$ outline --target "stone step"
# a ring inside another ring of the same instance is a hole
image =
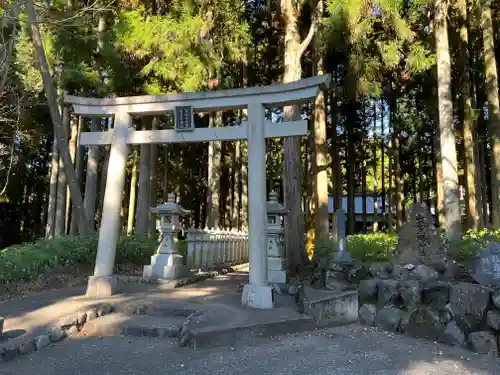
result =
[[[350,324],[358,321],[358,290],[337,291],[321,290],[312,288],[308,286],[304,286],[304,291],[303,312],[313,318],[317,326],[332,326]]]
[[[241,340],[255,339],[314,330],[316,326],[312,317],[298,313],[291,308],[278,309],[269,310],[252,310],[248,309],[248,318],[242,319],[238,319],[222,324],[203,326],[205,325],[197,326],[187,322],[183,328],[179,342],[181,346],[186,346],[196,350],[208,348],[227,346],[234,346]]]
[[[82,335],[103,336],[130,336],[141,337],[164,338],[176,338],[186,318],[178,316],[161,317],[146,315],[128,315],[119,313],[113,313],[87,323],[81,332]]]

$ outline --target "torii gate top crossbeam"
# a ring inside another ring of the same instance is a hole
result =
[[[278,84],[261,87],[257,87],[190,93],[173,94],[157,96],[150,95],[110,98],[94,98],[65,95],[64,100],[65,104],[73,106],[75,114],[85,116],[96,116],[105,117],[112,116],[119,112],[126,112],[132,115],[153,115],[173,111],[176,106],[190,105],[195,112],[210,112],[220,110],[245,109],[250,101],[260,103],[267,107],[277,107],[283,105],[289,105],[305,103],[315,98],[320,90],[328,87],[330,83],[330,75],[322,75],[284,84]]]

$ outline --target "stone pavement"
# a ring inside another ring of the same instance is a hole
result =
[[[169,285],[158,285],[135,283],[123,284],[123,293],[112,297],[96,299],[83,296],[84,290],[80,288],[50,291],[39,295],[0,302],[0,316],[5,316],[4,336],[0,341],[0,348],[7,347],[29,340],[48,331],[51,327],[55,327],[58,320],[79,311],[84,311],[103,303],[111,303],[117,312],[124,312],[129,306],[150,306],[160,311],[162,306],[169,310],[177,308],[176,303],[185,309],[204,310],[203,322],[195,322],[189,327],[191,332],[199,332],[197,345],[193,345],[199,347],[202,341],[204,347],[213,345],[207,341],[214,330],[226,329],[225,335],[230,343],[233,332],[226,330],[236,325],[247,327],[263,322],[271,324],[285,320],[290,320],[292,325],[306,322],[302,330],[311,328],[311,319],[295,312],[291,307],[293,302],[290,296],[277,296],[277,308],[272,310],[261,310],[245,309],[241,307],[241,296],[238,286],[249,279],[246,269],[179,288],[173,288]],[[157,312],[151,315],[163,315],[167,320],[171,314]],[[113,316],[102,320],[113,324]],[[106,334],[106,330],[100,327],[97,333]],[[285,332],[296,331],[294,326],[288,328]],[[115,314],[118,320],[125,317]]]
[[[7,374],[39,375],[52,374],[106,375],[123,374],[191,374],[229,374],[238,372],[244,374],[285,374],[392,375],[498,375],[500,366],[500,359],[476,354],[461,349],[354,325],[267,338],[257,338],[253,335],[235,335],[237,339],[222,346],[196,351],[180,347],[177,339],[166,337],[162,339],[113,335],[102,337],[79,335],[0,365],[0,375]],[[127,293],[100,300],[91,299],[81,296],[83,289],[79,288],[47,292],[40,295],[0,303],[0,315],[6,316],[5,329],[6,334],[17,335],[20,340],[39,333],[52,325],[62,316],[104,302],[111,302],[118,308],[135,304],[151,303],[161,313],[163,307],[178,303],[190,305],[219,306],[224,314],[216,317],[215,321],[222,325],[225,320],[233,319],[245,323],[260,311],[237,308],[241,297],[237,286],[248,278],[246,272],[237,272],[180,288],[166,290],[159,286],[143,284],[131,284]],[[289,307],[283,307],[262,313],[271,318],[288,311]],[[0,347],[17,339],[11,339],[0,343]],[[278,297],[278,305],[286,302]],[[146,319],[157,319],[146,315]]]
[[[195,351],[178,347],[175,341],[143,338],[115,337],[70,339],[30,355],[21,357],[0,366],[0,375],[41,375],[64,374],[87,375],[157,375],[172,374],[183,375],[230,374],[281,375],[295,374],[336,375],[498,375],[500,366],[499,358],[480,355],[460,349],[353,325],[349,326],[265,339],[243,340],[233,347],[218,348]]]

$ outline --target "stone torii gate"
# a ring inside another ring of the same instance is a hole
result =
[[[330,81],[329,74],[289,83],[259,87],[223,90],[208,92],[174,94],[162,96],[141,96],[110,98],[90,98],[65,95],[64,104],[72,106],[75,114],[85,117],[114,117],[114,129],[104,132],[82,132],[80,142],[82,146],[111,145],[103,208],[94,275],[89,277],[87,296],[109,296],[117,291],[117,278],[113,274],[116,246],[120,231],[120,212],[126,172],[126,163],[130,144],[151,144],[220,141],[248,140],[248,174],[249,260],[250,266],[249,283],[243,287],[242,305],[256,308],[273,308],[272,287],[268,285],[268,277],[266,235],[266,178],[265,139],[307,135],[307,120],[274,123],[265,119],[265,108],[307,103],[315,99],[321,89],[327,88]],[[249,120],[237,126],[217,128],[194,128],[193,112],[209,112],[247,108]],[[176,124],[176,129],[135,131],[132,126],[132,115],[160,115],[173,110]]]

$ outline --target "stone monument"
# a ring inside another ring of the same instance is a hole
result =
[[[434,268],[439,271],[444,271],[446,264],[447,252],[433,224],[432,216],[426,204],[421,202],[417,202],[412,205],[410,209],[407,222],[398,233],[398,241],[395,258],[392,263],[399,265],[423,265]]]
[[[471,267],[470,276],[479,284],[491,286],[500,286],[500,243],[492,243],[487,246],[477,251],[471,261]]]

